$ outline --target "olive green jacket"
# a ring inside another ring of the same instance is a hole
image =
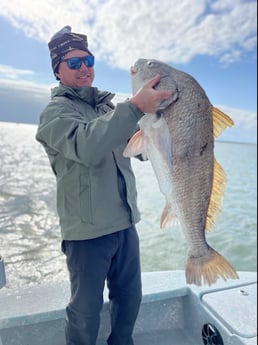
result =
[[[119,103],[114,107],[111,101],[114,95],[107,92],[102,92],[93,87],[70,88],[61,84],[52,90],[52,96],[50,102],[41,114],[36,139],[44,146],[57,182],[57,209],[60,221],[62,238],[66,240],[79,240],[95,238],[124,229],[139,221],[140,217],[136,202],[137,195],[134,176],[129,158],[124,158],[122,154],[129,139],[135,131],[139,120],[144,115],[130,102]]]

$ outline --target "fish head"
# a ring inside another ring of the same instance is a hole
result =
[[[163,62],[153,59],[147,59],[139,58],[130,69],[131,78],[132,92],[134,94],[148,81],[153,78],[158,74],[160,75],[160,80],[154,87],[154,89],[161,90],[161,89],[170,91],[172,95],[170,98],[161,102],[159,110],[163,110],[173,103],[178,99],[178,91],[177,84],[173,77],[171,73],[172,67]]]

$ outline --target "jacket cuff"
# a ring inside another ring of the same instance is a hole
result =
[[[145,114],[146,113],[144,113],[132,103],[131,103],[129,98],[128,97],[125,101],[125,103],[129,105],[130,109],[132,109],[137,119],[138,122]]]

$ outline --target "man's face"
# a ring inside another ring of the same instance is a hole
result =
[[[82,61],[81,67],[77,69],[73,69],[69,68],[67,63],[68,62],[64,61],[59,64],[59,67],[57,75],[60,79],[61,83],[69,87],[74,87],[91,86],[93,82],[94,78],[94,70],[93,66],[91,67],[87,67]],[[65,59],[68,59],[74,57],[84,57],[90,55],[86,52],[81,50],[72,50],[65,55]]]

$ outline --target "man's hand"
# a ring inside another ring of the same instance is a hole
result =
[[[150,80],[140,89],[137,92],[129,101],[133,104],[140,110],[144,113],[154,113],[158,111],[161,103],[162,101],[171,97],[171,93],[170,91],[162,90],[156,90],[153,88],[160,80],[160,75],[156,75],[155,77]]]

